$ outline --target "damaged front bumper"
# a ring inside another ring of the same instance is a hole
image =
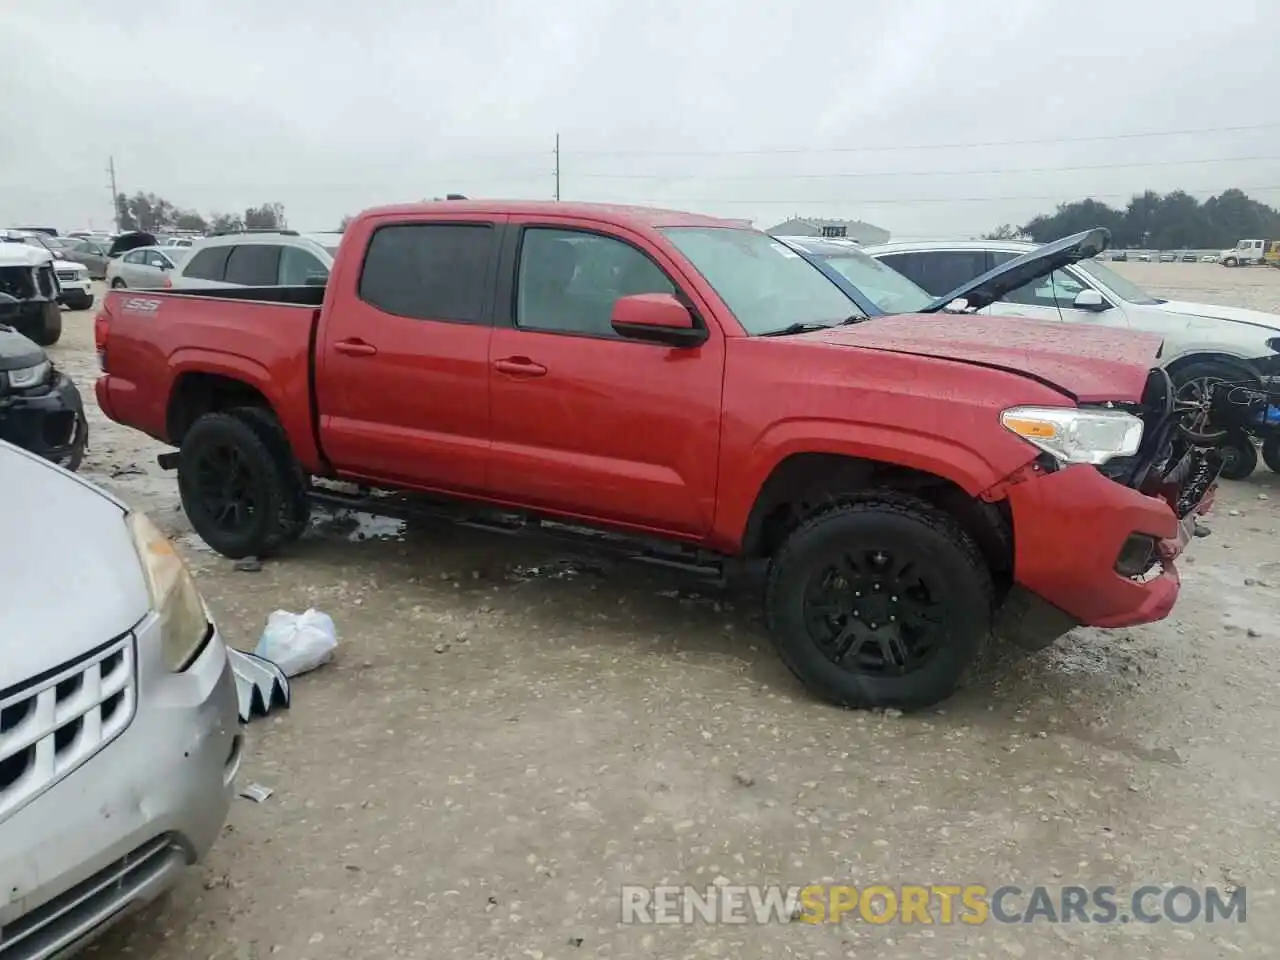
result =
[[[1195,518],[1210,509],[1222,460],[1217,451],[1196,446],[1186,451],[1173,469],[1153,474],[1140,490],[1127,487],[1088,465],[1073,465],[1008,488],[1008,500],[1015,530],[1014,588],[997,618],[996,633],[1023,647],[1038,649],[1075,626],[1122,627],[1161,620],[1169,614],[1181,589],[1175,561],[1195,534]]]
[[[57,463],[78,460],[87,444],[88,432],[82,398],[73,381],[61,372],[55,371],[45,384],[25,390],[0,394],[0,438]]]

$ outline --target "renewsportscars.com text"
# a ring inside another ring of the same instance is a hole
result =
[[[718,883],[701,887],[672,885],[622,887],[621,921],[628,924],[767,923],[803,922],[817,924],[857,921],[873,924],[931,925],[1003,923],[1010,924],[1245,923],[1247,916],[1247,889],[1149,884],[1123,891],[1112,885],[1046,887],[966,885],[811,885],[803,887]]]

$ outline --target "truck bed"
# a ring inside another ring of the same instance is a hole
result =
[[[176,291],[152,290],[109,290],[95,325],[95,338],[105,374],[96,387],[99,404],[111,419],[130,424],[163,442],[175,443],[220,376],[243,385],[251,392],[255,391],[270,403],[294,442],[298,458],[314,471],[321,465],[311,404],[312,348],[325,288],[318,286],[293,287],[219,288]]]

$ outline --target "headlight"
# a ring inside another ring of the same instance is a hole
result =
[[[14,389],[29,389],[41,385],[47,379],[52,369],[51,361],[45,360],[33,366],[9,371],[8,376],[10,386]]]
[[[188,668],[204,647],[209,631],[209,623],[202,600],[188,569],[173,545],[154,525],[143,512],[131,512],[126,519],[146,578],[152,606],[160,616],[163,663],[173,672],[180,672]]]
[[[1065,463],[1104,464],[1115,457],[1130,456],[1137,453],[1143,436],[1143,423],[1139,418],[1123,411],[1068,408],[1015,407],[1004,411],[1001,416],[1002,426]]]
[[[75,271],[79,280],[89,280],[89,272],[87,267],[81,265]]]

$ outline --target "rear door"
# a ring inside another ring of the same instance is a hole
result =
[[[317,350],[317,390],[324,449],[343,474],[443,491],[484,492],[489,463],[489,345],[499,238],[505,216],[467,215],[438,221],[364,220],[342,243],[352,254],[340,260],[326,296],[333,305],[326,313]]]
[[[708,340],[698,348],[682,349],[620,338],[611,327],[612,304],[622,295],[671,292],[697,303],[675,264],[658,245],[629,231],[565,218],[512,217],[491,346],[492,471],[489,484],[497,497],[531,507],[677,534],[703,534],[710,526],[714,513],[717,452],[705,426],[719,422],[725,348],[722,332],[710,322]]]

